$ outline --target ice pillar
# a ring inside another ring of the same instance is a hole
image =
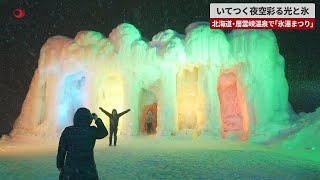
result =
[[[166,65],[162,68],[161,72],[165,72],[162,75],[162,98],[159,99],[159,106],[158,110],[160,115],[159,120],[158,128],[162,135],[169,135],[175,131],[177,129],[176,124],[176,72],[177,74],[175,67]]]
[[[208,97],[207,101],[208,105],[207,110],[207,118],[208,122],[209,130],[213,136],[220,137],[221,135],[221,126],[220,107],[219,98],[217,89],[217,85],[219,73],[218,71],[215,71],[210,68],[209,68],[207,72],[207,76],[208,92],[207,92],[209,96]]]
[[[44,106],[45,108],[42,120],[41,118],[39,123],[43,126],[48,127],[52,127],[47,129],[51,132],[43,132],[54,135],[56,130],[57,130],[56,125],[58,116],[57,115],[59,114],[57,106],[58,106],[58,94],[58,90],[60,79],[61,78],[54,73],[49,73],[51,74],[48,74],[46,83],[45,88],[45,104]]]
[[[134,135],[138,135],[139,131],[139,92],[141,88],[140,87],[140,81],[138,78],[134,78],[134,73],[127,77],[132,77],[127,82],[127,87],[125,93],[127,97],[125,97],[125,100],[128,101],[123,104],[128,105],[131,110],[131,112],[129,112],[128,117],[123,123],[123,127],[128,127],[124,130],[123,134]]]
[[[36,69],[33,77],[31,83],[28,93],[23,103],[21,113],[15,122],[13,131],[9,134],[12,136],[15,136],[20,134],[31,133],[32,129],[36,127],[40,124],[41,119],[43,119],[43,112],[45,109],[44,102],[45,104],[45,87],[46,85],[42,76],[42,75],[38,67],[38,69]]]
[[[197,121],[196,132],[198,136],[204,129],[206,132],[208,125],[207,116],[206,111],[207,113],[207,108],[209,104],[207,101],[208,97],[208,89],[207,78],[206,69],[208,69],[204,67],[200,67],[198,73],[197,93],[197,112],[196,110],[197,116]]]

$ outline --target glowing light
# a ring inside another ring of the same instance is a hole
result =
[[[63,83],[60,87],[59,90],[59,97],[58,118],[58,129],[60,130],[67,126],[73,125],[73,115],[78,108],[83,107],[86,102],[87,99],[85,85],[86,87],[86,78],[83,72],[78,72],[73,74],[72,74],[64,78]]]
[[[72,119],[75,109],[81,106],[87,107],[101,117],[107,127],[109,123],[109,118],[97,108],[102,107],[109,112],[116,108],[119,113],[130,107],[131,112],[121,118],[118,130],[119,134],[137,135],[142,129],[143,114],[146,107],[155,103],[157,106],[153,110],[157,117],[157,135],[191,134],[199,135],[203,133],[221,137],[219,131],[223,129],[237,131],[236,135],[240,132],[243,140],[247,139],[248,133],[253,141],[257,141],[270,135],[276,134],[288,117],[288,104],[287,99],[288,91],[287,82],[285,78],[283,57],[279,55],[275,37],[272,31],[235,31],[227,35],[218,30],[211,30],[209,25],[198,23],[191,25],[183,36],[171,31],[160,32],[149,42],[143,41],[139,31],[133,26],[129,24],[121,24],[110,33],[108,39],[100,33],[91,31],[80,31],[73,40],[62,36],[51,37],[42,48],[39,62],[39,66],[33,79],[21,113],[15,124],[14,134],[23,134],[26,128],[33,129],[43,122],[47,123],[39,127],[44,129],[55,122],[59,129],[67,126]],[[84,72],[78,76],[76,72]]]
[[[241,86],[238,81],[235,73],[231,72],[232,73],[225,73],[220,76],[218,82],[218,91],[220,103],[221,121],[222,121],[221,125],[221,129],[223,138],[226,138],[228,132],[235,131],[241,133],[241,139],[246,140],[247,138],[248,126],[246,106],[241,90]]]
[[[198,123],[197,124],[198,119],[197,114],[197,105],[199,102],[198,97],[199,99],[198,94],[199,94],[197,90],[198,84],[198,68],[193,68],[195,69],[190,69],[190,71],[186,69],[181,71],[177,78],[177,100],[178,122],[178,126],[179,130],[188,129],[197,129]]]
[[[103,94],[102,98],[98,98],[94,100],[94,104],[97,105],[101,106],[106,110],[111,113],[112,109],[116,109],[118,113],[122,112],[123,111],[128,107],[124,107],[123,103],[124,101],[124,80],[123,78],[120,74],[116,73],[114,74],[110,74],[105,78],[101,81],[96,89],[99,89],[98,94]],[[109,118],[104,114],[100,111],[98,111],[98,116],[102,118],[102,120],[107,127],[109,126]],[[123,122],[125,117],[126,119],[126,116],[122,116],[119,121],[118,128],[118,134],[121,134],[123,130]]]

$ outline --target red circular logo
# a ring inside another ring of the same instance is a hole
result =
[[[25,11],[24,10],[20,8],[17,8],[13,10],[13,17],[14,15],[17,19],[18,17],[19,19],[24,17],[25,15]]]

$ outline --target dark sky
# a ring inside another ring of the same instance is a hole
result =
[[[150,40],[152,36],[161,31],[170,28],[180,33],[184,33],[184,29],[191,23],[197,21],[209,21],[209,6],[210,2],[240,2],[238,1],[181,0],[130,0],[126,1],[120,0],[24,0],[17,1],[13,0],[0,0],[0,105],[0,134],[9,133],[15,120],[19,115],[23,101],[27,93],[34,71],[37,67],[39,52],[41,47],[49,37],[57,35],[63,35],[73,38],[80,30],[92,30],[100,32],[107,37],[111,30],[121,23],[126,22],[131,23],[139,29],[144,37]],[[310,112],[315,110],[315,108],[320,107],[320,89],[319,85],[320,81],[319,75],[320,65],[320,42],[319,19],[317,30],[311,31],[275,31],[278,41],[280,52],[284,57],[286,61],[286,75],[289,85],[289,99],[296,112]],[[23,8],[26,12],[26,16],[21,19],[17,19],[12,16],[12,11],[16,8]],[[268,2],[266,1],[240,1],[243,2]],[[317,8],[317,12],[319,12],[319,4],[316,4]],[[297,2],[311,2],[302,0]]]

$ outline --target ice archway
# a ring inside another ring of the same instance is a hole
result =
[[[72,114],[77,107],[84,106],[89,108],[103,118],[106,125],[110,122],[97,108],[101,106],[110,111],[115,107],[119,112],[131,107],[132,111],[121,119],[119,133],[133,135],[140,134],[144,108],[140,104],[149,105],[156,104],[157,126],[157,135],[175,135],[189,132],[220,137],[224,137],[224,128],[228,117],[239,115],[241,121],[237,121],[236,127],[242,131],[247,139],[254,139],[265,138],[277,132],[281,125],[288,120],[288,87],[284,72],[284,59],[279,53],[276,38],[272,31],[264,30],[238,30],[226,35],[223,31],[210,29],[208,23],[191,23],[186,29],[185,36],[172,30],[166,30],[155,35],[150,42],[144,41],[139,31],[131,24],[121,24],[110,33],[108,39],[98,32],[90,31],[80,31],[73,40],[62,36],[50,37],[42,48],[38,66],[33,78],[20,115],[16,121],[12,135],[35,134],[49,136],[61,131],[63,127],[69,125]],[[235,114],[226,113],[229,107],[234,105]],[[237,105],[226,103],[233,95]],[[152,94],[152,98],[141,100],[142,96],[148,97],[147,93]],[[235,74],[224,76],[229,70]],[[145,100],[154,101],[146,104]],[[226,91],[230,91],[227,95],[223,95]]]

